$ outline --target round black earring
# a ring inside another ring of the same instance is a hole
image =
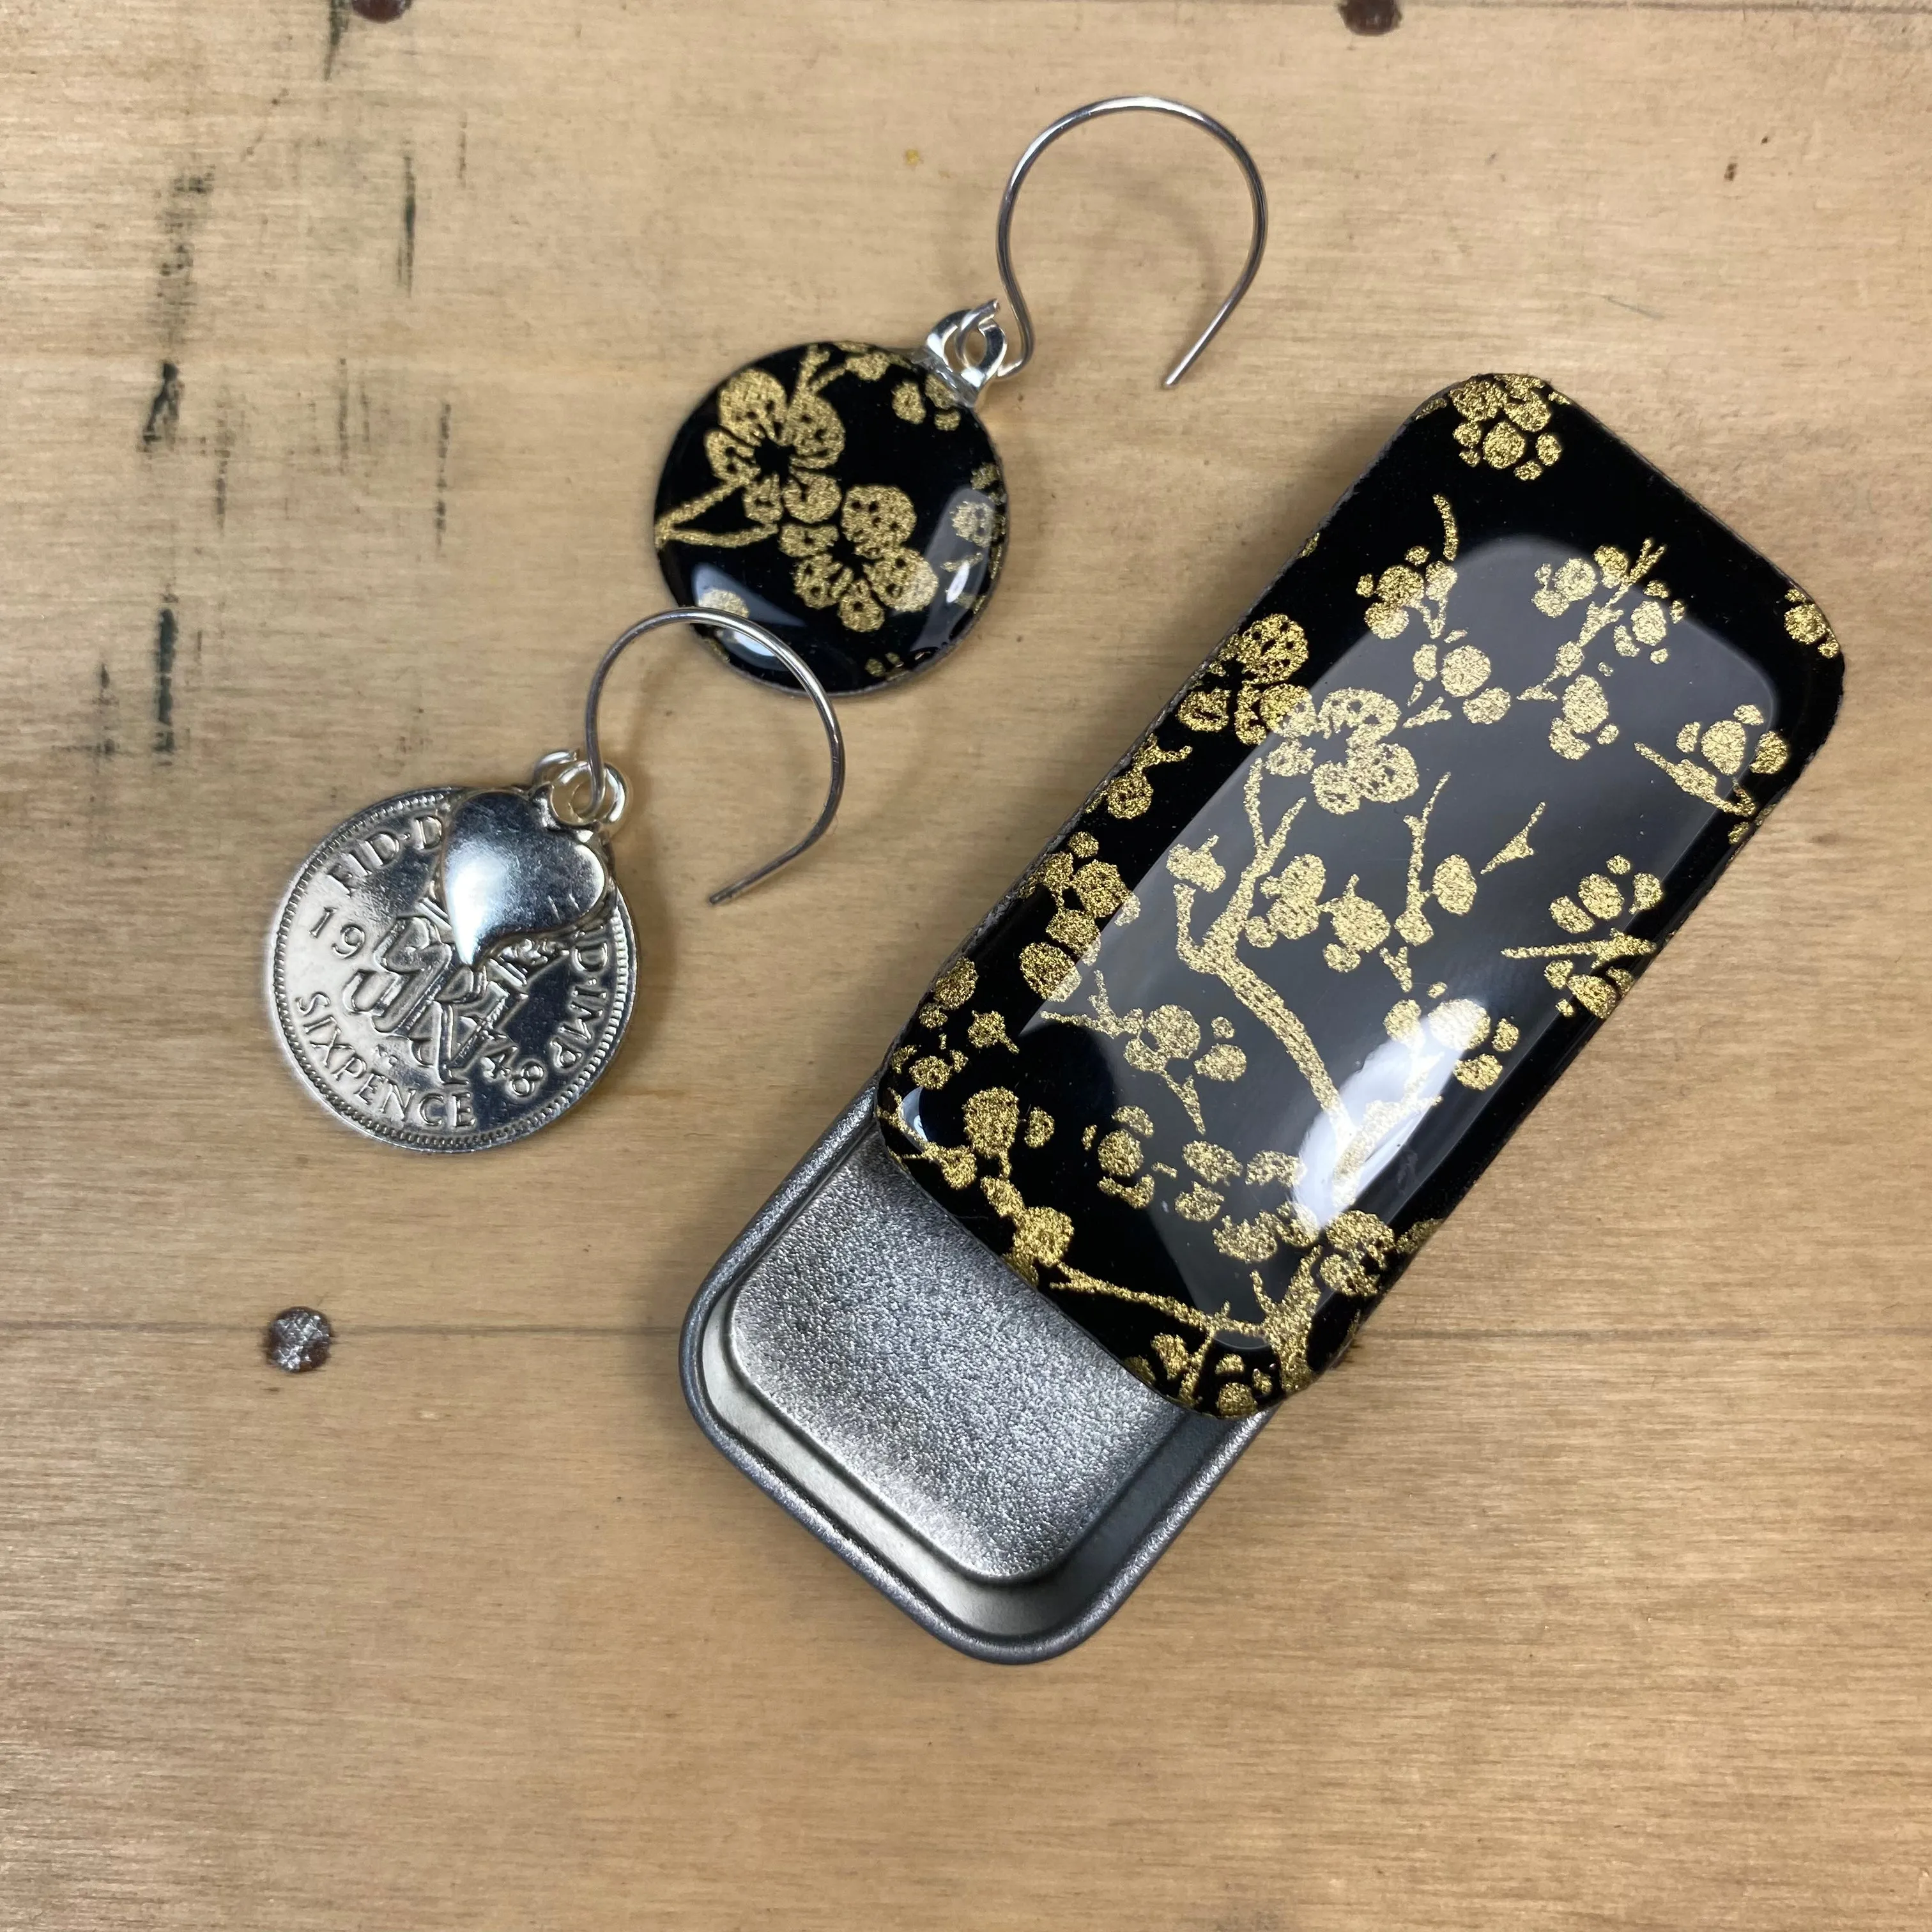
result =
[[[1262,260],[1268,233],[1265,191],[1251,155],[1228,128],[1199,110],[1159,96],[1121,96],[1088,104],[1061,117],[1036,137],[1016,164],[1000,203],[995,236],[998,272],[1018,339],[1016,351],[997,321],[998,298],[944,317],[917,350],[893,350],[850,341],[813,342],[778,351],[737,370],[706,395],[674,436],[658,484],[653,536],[662,571],[676,602],[751,620],[784,640],[834,695],[857,694],[887,686],[938,661],[971,629],[998,578],[1007,538],[1007,496],[1000,458],[976,412],[984,390],[1024,368],[1034,349],[1030,316],[1012,269],[1009,231],[1018,189],[1040,154],[1070,129],[1109,113],[1144,110],[1176,116],[1209,132],[1234,154],[1247,184],[1252,211],[1252,242],[1243,271],[1207,327],[1164,380],[1170,387],[1188,370],[1246,292]],[[798,688],[789,670],[743,632],[705,630],[706,640],[736,669],[782,688]]]

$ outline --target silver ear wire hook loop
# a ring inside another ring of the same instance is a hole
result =
[[[816,708],[827,738],[830,767],[829,788],[818,819],[800,840],[756,869],[708,896],[713,905],[734,899],[784,867],[816,843],[831,826],[841,801],[845,774],[845,750],[841,728],[826,692],[799,655],[763,626],[733,614],[705,608],[681,607],[654,614],[628,628],[608,647],[592,676],[586,700],[584,757],[557,771],[549,778],[550,808],[560,821],[579,829],[612,824],[624,808],[623,781],[600,755],[598,719],[602,688],[616,660],[632,643],[651,632],[677,623],[722,629],[770,653],[789,670]],[[581,812],[571,805],[569,796],[584,778],[590,782],[590,804]]]
[[[994,379],[1017,375],[1034,355],[1034,337],[1029,310],[1018,284],[1012,260],[1010,227],[1018,194],[1031,167],[1047,148],[1071,130],[1103,116],[1120,112],[1142,111],[1171,115],[1197,126],[1219,141],[1232,154],[1246,179],[1252,212],[1252,228],[1249,254],[1240,274],[1208,326],[1164,378],[1162,386],[1171,388],[1185,375],[1243,299],[1258,270],[1267,244],[1268,214],[1264,184],[1246,146],[1225,124],[1198,109],[1162,96],[1133,95],[1109,98],[1077,108],[1058,119],[1033,140],[1016,164],[1001,199],[996,228],[996,262],[1019,338],[1017,355],[1003,353],[991,373]]]
[[[1244,298],[1258,269],[1267,245],[1268,214],[1265,189],[1256,165],[1246,146],[1228,127],[1201,110],[1162,96],[1132,95],[1109,98],[1075,109],[1053,122],[1030,142],[1015,165],[1000,200],[996,226],[996,264],[1019,339],[1016,353],[994,319],[1000,304],[994,300],[944,317],[927,338],[926,355],[965,407],[971,408],[989,382],[1018,374],[1031,358],[1036,344],[1029,308],[1020,290],[1012,261],[1010,228],[1019,189],[1035,163],[1047,148],[1071,130],[1107,115],[1128,112],[1149,112],[1176,116],[1209,133],[1233,155],[1247,185],[1253,217],[1250,244],[1243,270],[1204,331],[1164,378],[1162,387],[1171,388],[1186,374]],[[968,352],[972,338],[978,342],[977,354]]]

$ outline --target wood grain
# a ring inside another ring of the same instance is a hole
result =
[[[10,1059],[0,1095],[0,1924],[58,1928],[1010,1926],[1104,1928],[1902,1928],[1932,1924],[1932,1383],[1920,956],[1932,934],[1928,316],[1932,26],[1922,6],[1414,4],[1390,34],[1353,36],[1328,4],[424,1],[382,25],[323,0],[13,5],[0,23],[0,1013]],[[1412,1274],[1346,1369],[1293,1404],[1113,1625],[1052,1666],[1001,1673],[935,1646],[746,1485],[698,1437],[676,1388],[676,1324],[706,1266],[869,1070],[929,972],[1421,396],[1495,367],[1534,370],[1594,409],[1817,596],[1846,646],[1849,699],[1826,754]],[[702,892],[809,819],[820,776],[814,723],[673,644],[614,688],[610,747],[642,793],[617,856],[647,943],[638,1023],[593,1102],[513,1154],[428,1163],[354,1141],[294,1089],[263,1023],[260,936],[289,871],[336,818],[404,784],[512,776],[569,735],[595,651],[662,596],[647,541],[656,460],[693,399],[748,356],[822,333],[902,342],[990,289],[990,217],[1012,156],[1064,107],[1126,89],[1196,100],[1244,134],[1274,193],[1274,248],[1249,305],[1180,390],[1156,379],[1239,262],[1244,208],[1226,159],[1180,128],[1102,124],[1042,163],[1017,227],[1040,358],[988,413],[1012,482],[1016,539],[999,598],[970,644],[929,680],[850,710],[850,802],[811,862],[722,912]],[[323,1372],[290,1382],[260,1362],[261,1324],[291,1302],[326,1308],[342,1341]]]

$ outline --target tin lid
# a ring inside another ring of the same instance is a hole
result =
[[[1538,379],[1478,376],[1433,398],[1409,419],[1256,606],[1088,800],[1066,831],[939,976],[890,1055],[877,1100],[888,1146],[934,1199],[1149,1386],[1183,1406],[1236,1420],[1282,1400],[1336,1359],[1372,1307],[1821,746],[1836,712],[1844,676],[1836,638],[1811,599],[1590,416]]]

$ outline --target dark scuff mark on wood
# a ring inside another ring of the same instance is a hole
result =
[[[1340,0],[1338,10],[1349,31],[1359,35],[1373,37],[1385,34],[1395,30],[1401,24],[1402,15],[1398,0]]]
[[[441,406],[438,434],[435,511],[436,548],[440,551],[446,530],[448,485],[448,460],[452,434],[452,404],[446,400]]]
[[[228,478],[235,447],[236,435],[226,398],[223,398],[218,405],[214,442],[216,463],[214,488],[214,513],[218,531],[225,530],[229,493]]]
[[[338,469],[346,471],[349,464],[350,444],[350,384],[346,358],[339,358],[338,365],[337,411],[336,423]]]
[[[176,747],[173,676],[177,652],[178,626],[171,597],[164,599],[158,614],[154,649],[155,730],[153,748],[158,756],[172,757]]]
[[[97,728],[94,752],[97,759],[111,758],[117,754],[116,726],[118,705],[107,665],[104,660],[98,667],[98,681],[96,701]]]
[[[1726,164],[1724,178],[1727,183],[1736,180],[1738,164],[1734,158]]]
[[[178,424],[182,385],[178,366],[172,361],[164,361],[160,366],[158,386],[151,402],[140,438],[144,451],[173,446]]]
[[[156,298],[162,346],[171,355],[178,350],[194,299],[195,236],[206,214],[215,179],[211,171],[182,172],[173,179],[161,212],[163,247],[157,272]]]
[[[178,173],[172,181],[161,210],[162,248],[156,274],[155,300],[162,356],[158,386],[151,401],[141,434],[141,447],[146,451],[173,446],[179,421],[182,391],[178,356],[194,299],[195,236],[206,214],[215,181],[212,170]]]
[[[1648,320],[1661,321],[1665,319],[1661,312],[1621,298],[1605,292],[1603,298],[1614,305]]]
[[[412,290],[417,212],[416,182],[412,156],[406,152],[404,156],[404,191],[402,212],[402,231],[398,248],[397,271],[398,280],[406,291]]]
[[[399,19],[410,9],[412,0],[350,0],[353,11],[361,18],[376,23],[387,23]]]
[[[350,0],[327,0],[328,22],[328,40],[323,70],[324,80],[332,77],[339,50],[348,29],[351,14]]]
[[[467,113],[460,118],[457,176],[459,185],[466,186],[467,141]]]
[[[242,152],[239,159],[243,164],[250,160],[264,140],[274,113],[289,98],[290,90],[285,88],[278,91],[268,103],[268,109],[261,125]]]

